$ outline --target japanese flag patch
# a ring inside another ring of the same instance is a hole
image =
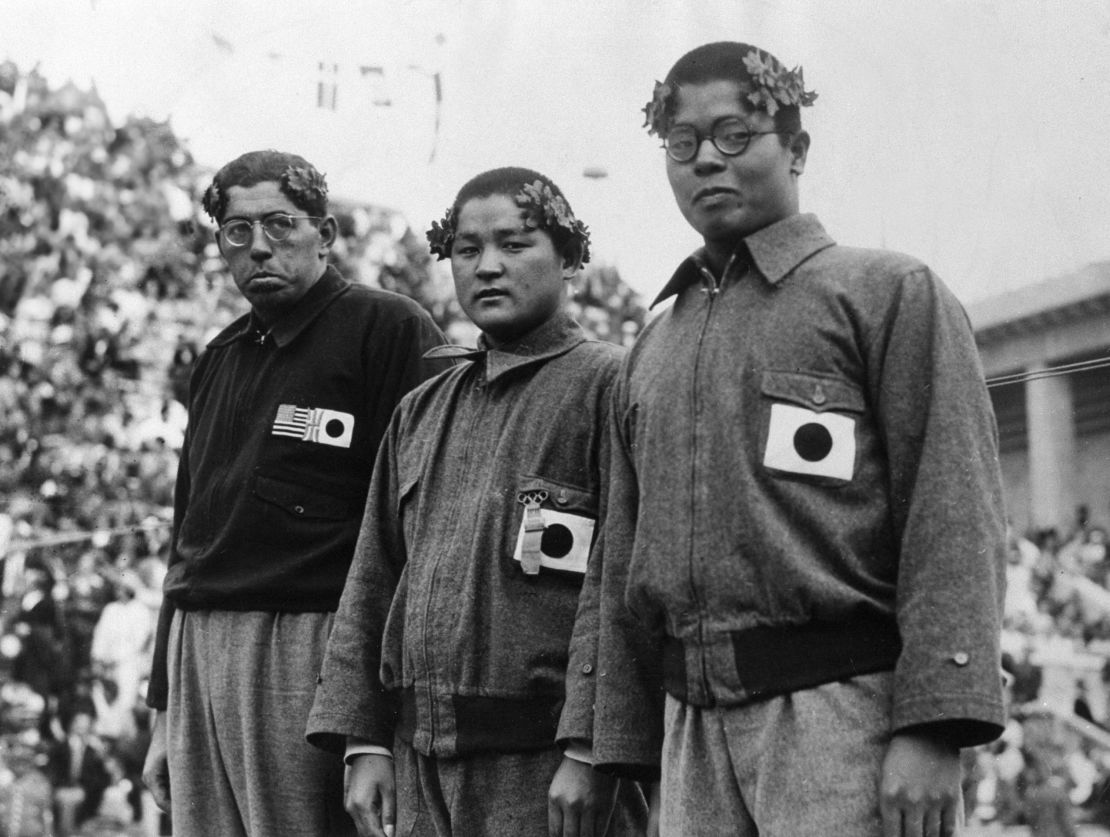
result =
[[[847,481],[853,478],[856,453],[855,418],[832,412],[816,412],[785,403],[773,403],[770,411],[768,435],[763,461],[765,467],[783,472],[832,478]]]
[[[583,574],[586,570],[596,520],[587,517],[543,508],[537,511],[542,515],[542,529],[539,534],[538,545],[539,567]],[[521,562],[526,548],[526,530],[529,524],[526,517],[520,527],[513,557],[514,561]]]
[[[321,408],[298,407],[290,404],[280,404],[272,428],[272,434],[336,447],[349,448],[352,441],[354,425],[354,416],[349,413]]]

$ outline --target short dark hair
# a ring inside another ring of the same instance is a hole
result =
[[[743,60],[755,51],[764,61],[781,66],[781,62],[767,51],[746,43],[723,41],[702,45],[684,54],[670,69],[664,82],[676,91],[685,85],[696,85],[719,80],[734,81],[740,84],[745,94],[755,89],[755,80]],[[796,105],[779,105],[773,116],[776,130],[792,134],[801,130],[800,106]],[[673,116],[676,100],[672,94],[666,103],[665,118],[668,122]],[[740,103],[747,110],[758,109],[742,94]]]
[[[432,251],[441,258],[448,258],[459,212],[468,201],[497,195],[504,195],[522,204],[522,210],[530,211],[530,220],[550,235],[556,250],[563,255],[572,247],[577,249],[577,260],[583,265],[590,259],[588,227],[576,219],[563,191],[548,177],[537,171],[522,167],[501,167],[484,172],[470,179],[460,189],[441,223],[434,224],[428,235]],[[527,200],[522,201],[522,195],[538,187],[548,191],[555,202],[560,202],[565,212],[553,212],[552,200],[544,201],[542,206],[536,206]]]
[[[234,186],[248,187],[265,182],[276,182],[283,193],[300,209],[313,216],[324,217],[328,212],[326,178],[309,162],[297,154],[268,149],[245,153],[222,167],[216,174],[203,196],[203,206],[208,215],[217,223],[221,222],[228,203],[227,190]]]

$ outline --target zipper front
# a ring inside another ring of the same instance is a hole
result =
[[[436,612],[433,608],[440,585],[440,572],[446,561],[446,556],[453,554],[457,548],[458,522],[463,502],[453,503],[453,510],[446,529],[451,535],[443,540],[447,548],[439,551],[429,573],[421,626],[420,647],[426,683],[425,696],[428,706],[429,748],[435,752],[438,734],[436,690],[438,684],[436,659],[433,650],[438,638],[438,626],[431,625]],[[469,413],[467,425],[462,435],[464,446],[456,468],[452,468],[447,481],[454,484],[456,475],[464,477],[470,473],[471,443],[481,429],[487,393],[482,380],[482,371],[475,369],[476,381],[464,388],[466,403],[459,412]]]
[[[689,524],[688,580],[691,597],[698,615],[698,640],[700,650],[698,665],[699,687],[707,698],[709,694],[707,673],[705,669],[706,625],[705,603],[700,593],[698,582],[699,574],[695,565],[697,547],[696,543],[698,498],[697,494],[699,453],[698,444],[699,429],[702,421],[700,391],[701,363],[704,343],[712,315],[715,301],[720,291],[719,283],[706,267],[701,266],[699,270],[706,285],[701,289],[705,297],[705,314],[702,320],[696,343],[691,388],[692,420],[690,424],[690,443]]]

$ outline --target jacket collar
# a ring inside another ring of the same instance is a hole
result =
[[[294,308],[267,330],[252,311],[236,320],[208,343],[209,347],[222,346],[239,340],[249,338],[261,341],[270,336],[279,347],[286,346],[308,327],[315,318],[337,298],[346,292],[351,286],[332,265],[328,265],[318,281],[311,286]]]
[[[751,264],[768,283],[777,284],[804,261],[817,252],[835,244],[814,214],[795,214],[772,224],[744,238],[726,267],[725,276],[738,270],[743,271]],[[680,293],[688,286],[708,275],[703,246],[683,261],[651,305],[653,307],[669,297]]]
[[[479,336],[477,348],[452,345],[434,347],[423,355],[429,359],[458,359],[478,361],[484,360],[486,382],[490,383],[512,370],[531,364],[548,360],[566,353],[588,339],[579,324],[565,312],[559,312],[532,331],[518,339],[495,348],[489,346],[484,334]]]

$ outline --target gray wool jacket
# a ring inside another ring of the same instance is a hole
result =
[[[593,537],[608,456],[605,439],[611,388],[624,349],[587,338],[575,321],[560,314],[513,345],[489,350],[433,350],[466,361],[420,387],[402,401],[387,432],[375,466],[362,529],[330,639],[307,729],[309,742],[341,753],[346,735],[391,748],[395,731],[422,754],[449,757],[484,751],[508,752],[552,747],[564,702],[564,681],[579,593]],[[589,706],[583,719],[567,720],[570,727],[589,729]]]
[[[568,702],[594,708],[593,746],[596,763],[628,774],[651,775],[658,761],[663,693],[698,706],[737,705],[866,673],[891,669],[896,680],[890,730],[929,726],[962,747],[996,738],[1005,722],[998,641],[1004,580],[1004,518],[994,419],[967,316],[950,292],[926,266],[902,254],[837,246],[812,215],[795,215],[748,237],[718,283],[695,255],[681,265],[659,298],[675,296],[674,304],[648,325],[622,366],[614,392],[610,486],[605,527],[594,554],[568,682]],[[587,678],[574,675],[586,665],[596,671]],[[563,738],[582,735],[567,725]]]

